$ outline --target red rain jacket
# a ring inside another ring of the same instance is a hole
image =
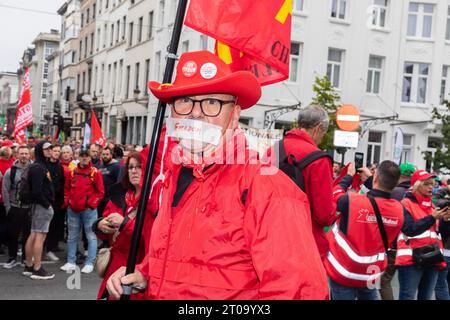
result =
[[[152,229],[149,247],[144,262],[135,267],[148,279],[147,295],[151,299],[328,299],[328,289],[326,275],[311,230],[311,219],[307,198],[288,177],[273,167],[264,167],[255,159],[249,160],[249,151],[241,151],[246,153],[245,164],[214,164],[202,173],[195,170],[194,178],[176,207],[172,209],[172,201],[182,165],[172,163],[173,153],[164,158],[166,180],[163,186],[162,203]],[[247,195],[244,203],[242,199],[245,190]]]

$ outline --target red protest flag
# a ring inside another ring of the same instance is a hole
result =
[[[91,143],[94,144],[94,143],[99,145],[103,147],[103,148],[106,147],[107,143],[100,126],[93,110],[91,113]]]
[[[25,131],[26,127],[32,123],[32,108],[30,94],[29,68],[27,68],[24,75],[21,93],[20,98],[16,112],[16,118],[14,124],[13,136],[17,143],[21,144],[24,143],[25,137]]]
[[[261,85],[266,85],[287,79],[289,75],[291,23],[292,19],[292,0],[255,1],[251,0],[191,0],[185,21],[186,25],[217,40],[216,47],[216,52],[222,60],[229,64],[232,70],[247,70],[253,72],[258,79]]]

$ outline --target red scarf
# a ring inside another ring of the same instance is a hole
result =
[[[140,195],[139,195],[136,197],[135,191],[134,191],[130,189],[126,192],[125,198],[126,208],[126,215],[129,215],[132,211],[137,209],[140,197]]]
[[[416,193],[414,192],[413,194],[419,205],[422,210],[428,214],[431,214],[433,210],[434,207],[432,202],[432,198],[428,196],[429,197],[422,197]]]

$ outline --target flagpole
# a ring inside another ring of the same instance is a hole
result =
[[[150,193],[151,178],[156,160],[157,150],[159,143],[165,115],[166,104],[159,101],[150,144],[150,149],[145,171],[142,189],[137,212],[130,250],[127,263],[126,274],[130,274],[134,272],[137,258],[137,254],[141,237],[144,221],[145,210]],[[187,5],[187,0],[179,0],[171,41],[168,50],[167,62],[162,83],[171,83],[175,64],[177,51]],[[132,289],[132,285],[122,285],[123,293],[120,300],[129,300]]]

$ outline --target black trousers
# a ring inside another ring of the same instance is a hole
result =
[[[55,211],[49,227],[49,231],[47,235],[45,247],[47,252],[52,251],[56,249],[61,238],[64,233],[65,223],[65,210],[60,209],[56,209]]]
[[[17,259],[18,245],[20,233],[22,232],[22,258],[25,258],[25,245],[31,230],[31,225],[30,208],[25,208],[12,207],[9,211],[7,216],[8,236],[8,250],[9,258]]]
[[[0,203],[0,249],[2,244],[7,245],[8,241],[7,222],[6,214],[6,210],[3,203]]]

